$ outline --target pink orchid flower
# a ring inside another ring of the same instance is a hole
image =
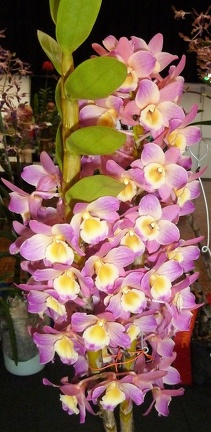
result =
[[[125,246],[126,246],[131,249],[134,253],[135,254],[134,258],[136,259],[140,258],[143,254],[145,250],[145,244],[140,236],[135,232],[134,223],[128,219],[124,218],[120,221],[114,226],[114,230],[115,240],[119,239],[119,244]]]
[[[66,321],[67,313],[64,301],[62,302],[57,293],[53,290],[45,289],[45,291],[33,290],[31,286],[26,287],[22,286],[22,288],[26,288],[31,289],[27,297],[28,304],[28,308],[29,312],[41,315],[45,314],[51,317],[55,322],[59,317]]]
[[[143,79],[139,85],[135,100],[127,103],[121,114],[121,120],[123,124],[134,126],[134,125],[139,124],[143,127],[145,132],[150,132],[154,139],[163,132],[166,127],[169,127],[170,120],[177,118],[181,118],[183,115],[183,110],[173,101],[177,98],[180,91],[181,84],[177,82],[169,84],[165,87],[159,90],[157,84],[149,79]]]
[[[203,237],[196,237],[198,238],[191,239],[187,241],[181,240],[177,243],[171,245],[167,247],[166,253],[169,260],[177,260],[185,273],[189,272],[193,270],[195,265],[194,261],[198,259],[200,255],[200,250],[198,246],[194,245],[195,242],[195,244],[199,244],[199,242],[203,240]]]
[[[195,298],[193,294],[190,289],[190,284],[194,282],[197,279],[198,275],[197,273],[192,275],[175,285],[172,290],[172,294],[173,294],[171,303],[165,303],[167,309],[171,316],[171,323],[175,330],[175,332],[180,331],[188,331],[190,327],[190,324],[192,316],[192,311],[200,306],[195,303]]]
[[[186,56],[184,55],[183,54],[179,62],[175,67],[175,65],[171,65],[169,68],[168,75],[164,78],[161,79],[158,84],[159,88],[161,88],[168,84],[176,81],[180,81],[181,83],[181,91],[179,95],[178,94],[179,97],[182,96],[184,88],[184,77],[180,75],[184,68],[186,63]]]
[[[106,173],[111,176],[123,183],[126,187],[119,193],[117,197],[120,201],[124,202],[131,201],[135,196],[138,192],[139,188],[140,177],[140,173],[138,169],[134,168],[125,170],[113,160],[108,160],[108,161],[106,165]]]
[[[133,271],[128,274],[123,278],[118,278],[115,283],[113,293],[106,297],[104,301],[107,310],[112,312],[116,319],[117,318],[121,317],[125,319],[129,318],[131,314],[140,313],[145,309],[147,304],[147,300],[145,294],[142,290],[141,285],[141,280],[144,273],[141,271]]]
[[[145,413],[144,415],[147,415],[151,410],[153,406],[154,405],[159,415],[166,416],[168,416],[169,412],[169,405],[172,399],[172,396],[180,396],[184,394],[184,390],[183,388],[177,389],[161,389],[160,387],[156,386],[155,386],[152,391],[153,398],[153,402]]]
[[[131,264],[134,260],[134,252],[126,246],[121,246],[114,248],[110,245],[105,243],[97,253],[88,258],[82,271],[82,274],[91,276],[96,275],[95,280],[95,284],[99,291],[109,292],[113,287],[114,281],[120,276],[122,276],[126,273],[124,268]]]
[[[147,241],[147,248],[151,250],[155,247],[155,251],[160,245],[166,245],[170,244],[175,241],[179,240],[180,235],[179,230],[175,224],[171,221],[178,213],[178,207],[168,206],[162,209],[158,198],[153,195],[149,194],[141,199],[139,206],[139,216],[135,222],[135,231],[137,231],[145,243]]]
[[[24,224],[27,224],[30,219],[35,219],[42,222],[51,224],[59,222],[59,215],[57,209],[49,206],[47,207],[42,206],[43,199],[50,199],[59,195],[54,192],[35,191],[30,194],[24,191],[17,187],[13,184],[5,179],[2,179],[3,182],[12,192],[9,193],[10,197],[10,201],[8,206],[9,210],[13,212],[21,215]]]
[[[196,116],[198,111],[198,105],[193,105],[190,112],[186,115],[182,118],[170,120],[169,127],[165,137],[165,141],[167,145],[179,148],[181,153],[185,151],[187,147],[197,143],[201,140],[201,132],[200,127],[188,125],[193,121]]]
[[[40,353],[40,364],[47,363],[53,360],[56,352],[60,358],[63,363],[71,365],[75,363],[78,359],[78,352],[84,353],[83,345],[79,344],[73,332],[66,330],[61,332],[54,329],[46,325],[43,329],[44,333],[34,332],[33,337],[34,341],[38,348]]]
[[[56,191],[60,187],[61,179],[61,173],[59,167],[55,165],[49,155],[45,152],[41,152],[40,159],[41,165],[36,164],[24,167],[22,177],[26,182],[36,187],[37,190],[42,191]]]
[[[78,296],[81,298],[88,298],[92,295],[93,282],[92,278],[88,276],[84,277],[78,269],[72,266],[56,265],[52,268],[36,269],[33,273],[34,281],[50,281],[53,287],[63,301],[75,301]],[[85,306],[85,300],[84,303]]]
[[[156,331],[157,325],[157,323],[154,314],[152,310],[147,310],[149,311],[145,311],[140,314],[136,315],[133,317],[131,317],[129,321],[131,321],[135,326],[139,327],[140,332],[139,333],[139,334],[141,338],[146,334],[148,334]],[[127,326],[126,324],[126,328],[127,330]]]
[[[131,38],[135,52],[142,50],[147,51],[153,54],[153,55],[156,60],[155,66],[152,72],[152,75],[158,74],[165,68],[173,61],[178,59],[178,56],[166,52],[162,52],[163,46],[163,36],[161,33],[157,33],[149,42],[148,45],[143,39],[133,36]]]
[[[68,224],[57,224],[52,227],[35,221],[30,221],[29,225],[32,230],[35,234],[30,238],[23,242],[20,248],[20,252],[23,257],[28,260],[35,261],[42,259],[52,264],[57,263],[61,263],[71,265],[74,260],[74,252],[71,246],[74,243],[74,247],[81,255],[82,253],[74,242],[74,233],[73,228]]]
[[[162,380],[165,386],[166,385],[176,385],[180,383],[181,381],[180,374],[177,369],[170,365],[175,361],[176,355],[176,353],[173,353],[172,357],[166,358],[160,358],[159,363],[159,369],[167,371],[166,372],[166,373]],[[162,387],[162,384],[159,386]]]
[[[107,197],[105,196],[94,201],[88,204],[84,203],[80,203],[76,204],[73,210],[74,216],[72,217],[71,224],[75,234],[79,239],[79,235],[85,243],[91,244],[95,245],[104,240],[111,235],[110,229],[112,224],[120,218],[117,212],[119,209],[119,203],[118,199],[111,197]]]
[[[77,312],[72,315],[71,321],[73,330],[77,332],[83,332],[82,336],[84,340],[85,346],[87,350],[96,351],[110,345],[111,347],[115,347],[120,346],[125,348],[130,346],[130,338],[125,332],[124,326],[119,323],[115,322],[115,318],[112,313],[106,312],[102,314],[96,315],[89,314]]]
[[[113,411],[117,405],[121,403],[125,400],[131,400],[138,405],[142,404],[144,400],[144,396],[142,391],[132,383],[132,377],[128,376],[119,380],[115,380],[108,382],[106,382],[94,387],[95,388],[91,391],[90,398],[96,405],[99,400],[102,407],[106,410]],[[104,395],[101,397],[102,393]]]
[[[172,295],[172,282],[179,278],[183,274],[183,270],[178,261],[174,260],[166,261],[163,260],[165,259],[162,255],[160,258],[152,269],[145,273],[141,282],[142,288],[146,292],[150,292],[152,299],[160,301],[169,300]]]
[[[104,99],[97,100],[93,101],[88,101],[87,104],[80,109],[80,125],[81,127],[97,125],[98,126],[105,126],[113,128],[118,128],[119,116],[120,108],[122,107],[123,103],[122,99],[116,96],[112,95]]]
[[[30,218],[35,218],[35,219],[39,218],[39,211],[41,207],[42,203],[43,197],[42,197],[35,193],[30,194],[24,191],[17,187],[13,184],[5,179],[2,179],[3,183],[12,191],[10,194],[10,202],[8,206],[9,210],[15,213],[20,214],[25,224],[28,222]]]
[[[200,189],[200,184],[198,179],[201,174],[206,170],[206,168],[203,170],[199,172],[201,173],[196,173],[188,172],[188,180],[186,184],[180,188],[175,188],[172,195],[174,202],[176,202],[180,207],[180,216],[187,215],[185,214],[190,214],[194,211],[195,207],[192,201],[193,200],[197,198],[200,194],[201,190]]]
[[[168,149],[165,153],[160,146],[154,143],[149,143],[144,145],[140,160],[134,161],[131,165],[135,168],[140,167],[142,171],[140,174],[140,182],[142,181],[143,188],[147,189],[150,192],[158,191],[160,195],[163,200],[167,200],[171,194],[172,190],[179,189],[183,187],[187,184],[188,180],[188,175],[186,170],[182,166],[178,165],[178,161],[180,157],[180,153],[179,149],[175,148]]]
[[[33,233],[31,229],[25,225],[24,225],[17,221],[14,221],[13,223],[13,227],[14,231],[20,236],[9,246],[9,250],[12,255],[20,252],[20,248],[23,242],[28,239],[33,235]]]
[[[61,385],[56,385],[52,383],[48,380],[44,378],[43,382],[44,384],[59,388],[64,395],[60,395],[60,400],[62,403],[62,407],[69,415],[76,414],[80,414],[80,423],[84,423],[86,416],[86,410],[95,416],[95,414],[91,406],[86,397],[85,392],[86,387],[83,383],[73,384],[68,382],[67,378],[63,378],[61,381]]]

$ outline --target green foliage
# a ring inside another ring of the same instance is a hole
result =
[[[82,63],[70,74],[65,83],[65,90],[70,99],[93,99],[93,100],[106,97],[115,91],[123,82],[126,78],[127,74],[127,70],[125,65],[114,58],[108,57],[94,57]]]
[[[55,100],[57,109],[60,116],[61,118],[62,116],[62,111],[61,106],[62,102],[61,91],[61,80],[62,79],[58,80],[55,91]]]
[[[194,125],[211,125],[211,120],[206,120],[204,121],[200,121],[191,123],[192,127]]]
[[[68,202],[72,200],[77,201],[91,202],[103,196],[111,196],[115,197],[124,189],[125,185],[122,183],[110,177],[103,175],[95,175],[91,177],[87,177],[83,178],[76,183],[67,191],[66,195],[66,199]]]
[[[61,171],[62,171],[62,167],[63,153],[62,133],[62,130],[61,123],[57,130],[56,137],[56,149],[55,154],[58,165]]]
[[[56,24],[57,16],[58,9],[60,2],[60,0],[49,0],[49,4],[51,17],[54,23]]]
[[[50,102],[54,101],[54,92],[52,88],[50,87],[46,87],[48,88],[40,88],[38,92],[38,93],[35,94],[33,98],[33,104],[32,102],[33,107],[33,111],[36,121],[38,116],[39,121],[45,121],[45,119],[39,118],[43,116],[46,111],[47,106],[48,102]]]
[[[82,128],[77,130],[71,134],[66,143],[68,150],[76,154],[83,155],[107,155],[113,153],[123,145],[126,139],[126,135],[111,128],[102,126],[89,126],[91,127]]]
[[[66,54],[71,54],[86,40],[90,33],[96,20],[98,14],[101,6],[102,0],[60,0],[58,7],[58,2],[51,2],[51,12],[53,16],[56,21],[56,37],[59,44],[62,50]]]
[[[38,39],[42,48],[46,54],[53,64],[56,70],[60,75],[61,73],[62,53],[62,52],[58,43],[50,36],[43,32],[39,30],[37,31]]]

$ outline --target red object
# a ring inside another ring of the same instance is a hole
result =
[[[54,69],[54,68],[53,64],[49,61],[45,61],[42,65],[42,69],[45,71],[50,72],[48,71],[53,71]]]
[[[174,338],[175,346],[174,351],[178,354],[174,362],[173,366],[179,371],[181,379],[181,383],[185,385],[192,385],[192,375],[191,352],[191,338],[196,318],[198,310],[199,309],[195,309],[192,316],[191,323],[189,331],[185,331],[177,332]]]

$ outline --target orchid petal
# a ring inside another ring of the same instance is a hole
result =
[[[103,325],[98,324],[89,327],[84,331],[83,336],[85,343],[85,345],[87,349],[92,351],[96,351],[105,347],[109,345],[110,341],[110,340],[109,336]]]
[[[104,409],[113,411],[116,406],[125,400],[125,394],[122,392],[117,384],[113,382],[108,385],[105,395],[103,396],[101,401],[100,402],[100,403]]]
[[[142,51],[140,51],[135,53],[130,57],[128,62],[129,66],[133,68],[136,72],[138,77],[140,78],[144,78],[151,74],[154,68],[155,64],[156,61],[154,57],[151,53]]]
[[[172,242],[177,241],[180,237],[180,232],[178,228],[178,227],[171,222],[166,220],[164,222],[164,220],[159,222],[159,236],[157,239],[158,242],[163,245],[171,244]]]
[[[149,80],[145,79],[143,79],[140,84],[137,93],[135,100],[135,101],[137,105],[140,109],[146,108],[145,107],[150,104],[155,104],[159,101],[160,95],[159,89],[155,83]]]

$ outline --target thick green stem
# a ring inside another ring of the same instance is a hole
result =
[[[99,407],[100,411],[99,414],[103,421],[104,428],[105,432],[117,432],[116,420],[115,419],[114,412],[112,411],[104,410],[99,402]],[[103,350],[99,350],[97,351],[88,351],[87,353],[91,374],[99,374],[101,368],[103,364],[102,351]]]
[[[101,414],[100,414],[102,418],[105,432],[117,432],[116,420],[115,419],[114,412],[112,411],[105,410],[101,409]]]
[[[120,404],[120,428],[121,432],[133,432],[134,430],[133,411],[133,402],[130,400],[126,400]]]
[[[119,414],[120,418],[120,431],[123,432],[133,432],[134,430],[133,409],[133,403],[131,399],[130,400],[126,400],[121,403],[120,406],[120,410]],[[136,347],[137,341],[135,338],[131,344],[130,348],[126,350],[123,358],[124,360],[123,369],[126,371],[133,369],[134,363],[136,356]]]
[[[76,155],[71,152],[71,149],[67,148],[66,142],[68,137],[79,127],[79,114],[78,101],[74,100],[71,100],[65,91],[65,82],[68,76],[73,72],[74,68],[73,57],[64,53],[62,61],[61,91],[61,101],[62,123],[61,136],[62,134],[62,152],[63,156],[62,177],[62,194],[65,198],[65,193],[72,185],[78,181],[80,173],[81,167],[81,159],[80,155]],[[65,209],[66,221],[70,220],[72,212],[71,206],[65,202]]]
[[[91,374],[95,374],[99,373],[102,366],[102,350],[97,350],[99,351],[88,351],[87,353],[90,370]]]

